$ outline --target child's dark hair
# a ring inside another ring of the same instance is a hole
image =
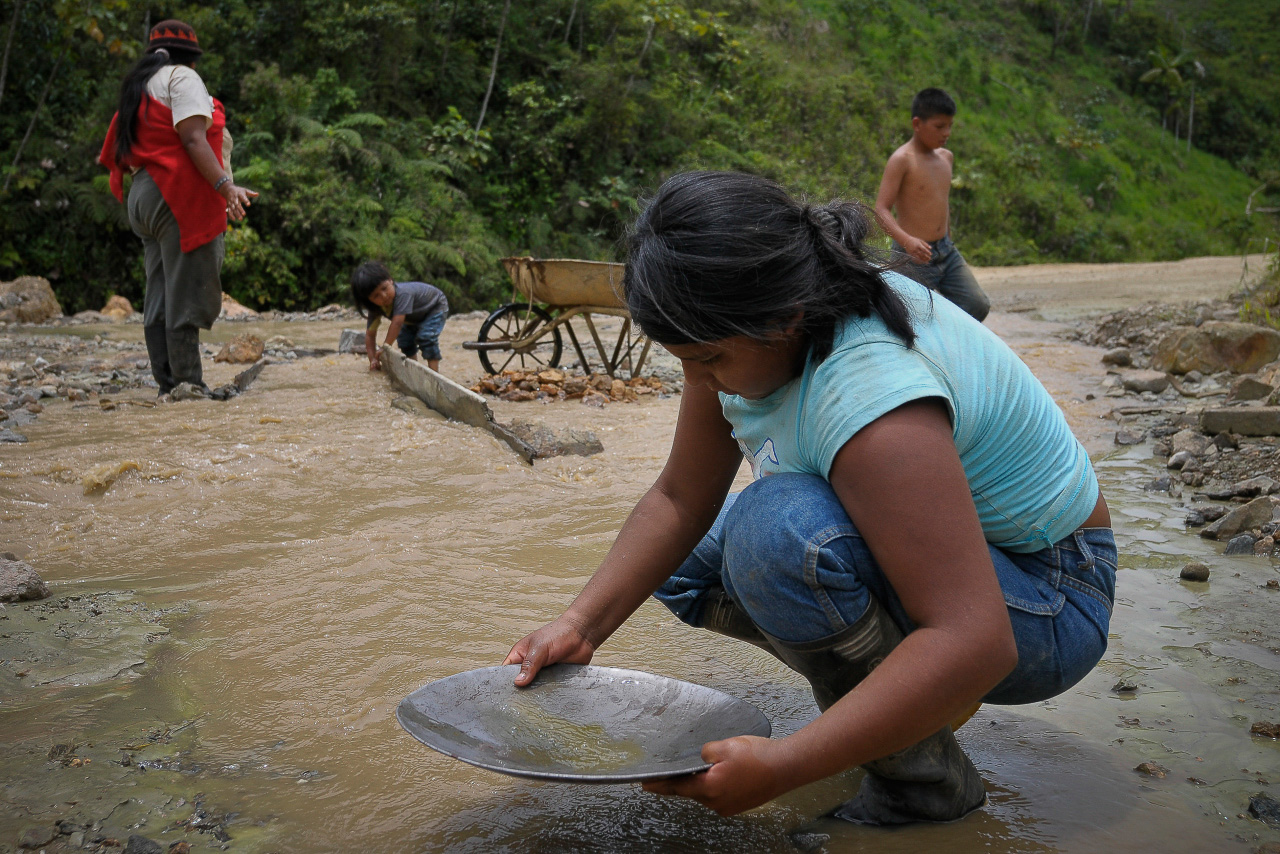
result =
[[[368,318],[373,313],[381,313],[381,309],[370,301],[369,297],[372,293],[382,282],[392,278],[390,271],[383,262],[373,261],[366,261],[356,268],[351,277],[351,287],[352,297],[357,309],[362,316]]]
[[[911,113],[912,117],[926,120],[936,115],[954,116],[956,112],[956,105],[953,99],[942,89],[930,87],[922,90],[916,94],[912,102]]]
[[[147,82],[156,71],[167,65],[191,65],[201,54],[175,47],[167,48],[158,48],[143,54],[123,78],[120,91],[114,156],[118,164],[125,166],[136,139],[137,113],[146,89]]]
[[[674,175],[662,185],[628,231],[624,291],[631,318],[650,337],[662,344],[703,343],[741,335],[762,341],[802,311],[801,329],[809,336],[813,357],[820,362],[831,352],[837,324],[850,315],[866,317],[873,311],[910,347],[916,339],[905,302],[884,282],[875,253],[865,244],[873,220],[862,204],[837,200],[820,207],[799,202],[770,179],[741,173],[700,171]]]

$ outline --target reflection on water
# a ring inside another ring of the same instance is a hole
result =
[[[101,410],[56,402],[28,429],[29,445],[0,448],[2,539],[37,567],[58,594],[130,588],[153,606],[188,605],[136,677],[82,688],[24,688],[7,672],[0,717],[1,839],[91,805],[99,794],[152,808],[146,832],[168,844],[161,821],[187,818],[195,791],[230,820],[234,851],[792,851],[791,832],[852,794],[857,772],[812,785],[740,818],[722,819],[691,802],[655,798],[632,786],[574,786],[509,778],[459,763],[419,745],[396,725],[394,710],[404,696],[432,679],[501,661],[513,641],[558,613],[582,584],[666,454],[678,398],[604,407],[522,405],[506,409],[558,426],[589,426],[605,441],[605,455],[522,464],[490,436],[464,426],[406,415],[388,407],[395,393],[356,356],[333,356],[269,366],[250,393],[231,401]],[[1168,524],[1179,511],[1140,492],[1149,467],[1138,448],[1101,464],[1124,555],[1112,648],[1102,666],[1066,696],[1027,708],[985,708],[960,733],[991,787],[991,807],[958,825],[887,832],[821,825],[828,851],[1071,852],[1246,849],[1240,838],[1277,838],[1258,823],[1236,818],[1260,784],[1239,769],[1277,768],[1275,748],[1247,737],[1248,721],[1277,699],[1274,629],[1260,642],[1201,605],[1209,595],[1265,620],[1255,585],[1270,566],[1259,558],[1232,562]],[[816,713],[802,682],[757,649],[689,630],[649,603],[600,653],[595,663],[642,669],[704,684],[746,699],[765,710],[779,736],[795,731]],[[282,325],[259,335],[286,334],[301,345],[332,346],[342,324]],[[447,332],[445,368],[468,380],[479,368],[457,345],[469,332],[460,324]],[[51,743],[76,740],[93,764],[68,769],[46,760]],[[1192,558],[1216,568],[1206,591],[1176,582],[1177,567]],[[1143,779],[1131,769],[1148,758],[1172,769],[1166,779]],[[120,764],[121,746],[141,743],[134,758],[156,763],[148,771]],[[1109,691],[1121,675],[1141,687],[1131,699]],[[114,471],[112,482],[87,491],[84,478]],[[234,370],[219,364],[208,368],[212,384]]]

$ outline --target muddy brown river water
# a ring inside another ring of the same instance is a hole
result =
[[[606,452],[523,464],[493,437],[462,425],[399,412],[388,405],[397,394],[357,356],[330,356],[269,365],[249,392],[228,402],[195,401],[152,408],[54,402],[26,432],[28,444],[0,446],[0,545],[36,566],[58,599],[116,591],[118,601],[144,604],[156,630],[137,641],[139,661],[111,674],[54,673],[0,661],[0,851],[15,849],[22,831],[69,818],[122,841],[132,832],[202,850],[257,852],[611,852],[794,851],[797,827],[830,835],[801,839],[831,852],[1051,852],[1250,851],[1280,834],[1245,813],[1251,794],[1280,791],[1280,745],[1248,734],[1251,721],[1280,719],[1280,594],[1262,588],[1278,574],[1267,558],[1222,558],[1216,545],[1180,531],[1183,510],[1140,488],[1159,473],[1147,445],[1113,451],[1096,352],[1055,338],[1055,325],[1025,314],[1000,314],[991,321],[1046,381],[1095,457],[1113,511],[1122,558],[1111,647],[1101,665],[1075,689],[1050,702],[1023,707],[984,707],[959,734],[989,784],[990,807],[957,825],[884,831],[811,823],[856,787],[856,771],[801,789],[742,817],[723,819],[689,801],[656,798],[631,785],[579,786],[506,778],[433,753],[402,732],[393,715],[400,698],[434,678],[500,662],[514,640],[559,613],[606,551],[619,524],[658,471],[670,440],[678,397],[591,408],[576,404],[496,403],[497,414],[596,430]],[[750,700],[768,714],[777,735],[793,732],[817,714],[803,681],[754,648],[688,629],[651,601],[601,650],[595,661],[695,681]],[[287,335],[300,346],[335,346],[342,323],[216,325],[211,341],[246,331]],[[466,383],[480,373],[474,355],[459,348],[480,323],[472,317],[449,322],[443,370]],[[220,821],[231,842],[189,828],[197,805]],[[1192,559],[1210,564],[1209,583],[1179,582],[1177,569]],[[75,330],[140,341],[139,326]],[[13,633],[25,605],[8,605],[0,633]],[[77,763],[49,759],[55,744],[74,744]],[[84,477],[119,472],[107,488],[86,491]],[[1148,760],[1169,769],[1163,778],[1134,771]],[[231,366],[210,365],[210,385],[230,378]],[[75,642],[88,651],[97,642],[89,631]],[[117,396],[147,400],[144,389]]]

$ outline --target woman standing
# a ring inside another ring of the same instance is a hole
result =
[[[111,170],[111,191],[123,202],[123,169],[134,174],[127,205],[131,227],[144,243],[145,262],[144,332],[153,375],[163,396],[183,382],[205,392],[199,350],[199,329],[209,329],[221,310],[220,272],[225,253],[224,238],[228,216],[239,221],[257,193],[234,184],[230,168],[231,137],[226,131],[223,104],[211,97],[194,67],[202,52],[195,31],[183,21],[165,20],[150,29],[147,50],[122,81],[118,107],[98,161]]]

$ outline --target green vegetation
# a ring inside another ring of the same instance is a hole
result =
[[[142,289],[140,249],[95,160],[117,97],[118,80],[141,49],[146,23],[177,16],[194,25],[207,52],[197,69],[228,110],[238,181],[262,192],[247,221],[230,229],[224,287],[250,306],[300,310],[345,298],[347,272],[363,257],[381,257],[399,274],[440,283],[457,309],[493,306],[510,288],[497,260],[505,254],[610,258],[637,200],[669,173],[693,167],[746,169],[769,175],[814,196],[874,197],[885,157],[909,134],[909,98],[921,87],[940,84],[958,99],[953,234],[974,264],[1154,260],[1259,249],[1276,231],[1272,214],[1245,211],[1280,205],[1280,10],[1272,0],[378,0],[374,2],[217,0],[150,7],[134,0],[7,0],[0,39],[11,39],[0,70],[0,277],[46,275],[68,311],[100,307],[112,291],[138,300]]]

